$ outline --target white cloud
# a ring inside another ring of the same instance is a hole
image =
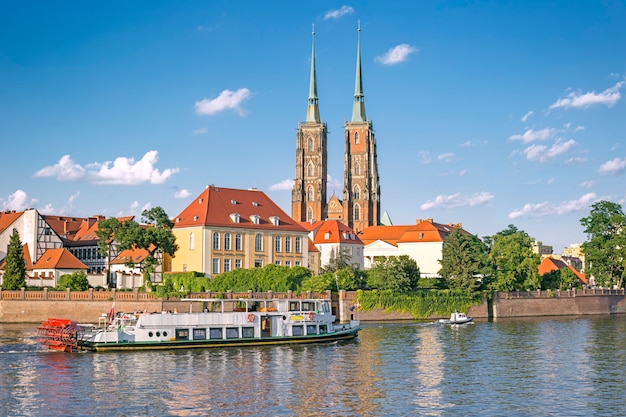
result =
[[[526,122],[534,113],[532,110],[530,111],[528,111],[521,119],[522,122]]]
[[[7,210],[22,211],[28,208],[34,207],[40,200],[34,199],[29,200],[26,192],[20,189],[18,189],[13,193],[9,195],[6,202],[2,201],[2,210]]]
[[[271,185],[269,188],[270,191],[281,191],[292,190],[294,185],[294,181],[290,179],[285,179],[287,180],[284,180],[279,183]]]
[[[407,44],[401,44],[391,48],[384,54],[376,57],[375,60],[385,65],[394,65],[403,62],[407,59],[409,55],[418,51],[418,49]]]
[[[427,210],[435,208],[439,208],[450,209],[462,207],[472,207],[485,204],[495,197],[489,192],[480,192],[470,196],[461,195],[461,193],[457,193],[450,195],[439,195],[432,201],[428,201],[419,206],[423,210]]]
[[[523,151],[529,161],[543,162],[560,155],[568,151],[572,147],[577,143],[573,140],[563,141],[559,139],[550,147],[543,145],[532,145],[528,147]]]
[[[579,184],[581,187],[586,188],[591,188],[593,186],[594,182],[595,181],[589,180],[588,181],[584,181]]]
[[[350,6],[343,5],[340,9],[332,10],[326,12],[324,16],[324,20],[333,19],[337,19],[347,14],[355,13],[354,12],[355,10]]]
[[[524,143],[529,143],[538,140],[547,140],[552,138],[556,134],[556,129],[552,128],[543,128],[545,129],[537,130],[529,129],[523,134],[519,134],[513,135],[508,138],[511,140],[520,140]]]
[[[196,129],[191,132],[195,135],[199,135],[208,133],[208,129],[205,127],[203,127],[201,128]]]
[[[195,113],[202,115],[213,115],[225,110],[232,109],[236,110],[241,116],[245,115],[244,110],[240,107],[243,102],[251,97],[251,92],[246,88],[241,88],[236,91],[226,90],[222,91],[219,96],[213,99],[209,99],[205,98],[200,101],[195,101]]]
[[[438,154],[437,159],[440,161],[448,162],[452,161],[453,157],[454,157],[454,153],[444,153],[439,155]]]
[[[466,148],[480,146],[482,146],[487,144],[487,141],[485,140],[479,141],[475,141],[469,140],[459,145],[459,147]]]
[[[598,171],[601,175],[619,174],[626,169],[626,158],[622,159],[616,157],[615,159],[608,161],[601,165]]]
[[[432,160],[432,159],[429,152],[427,151],[419,151],[418,154],[419,159],[421,164],[430,164]]]
[[[71,204],[80,197],[80,191],[75,192],[77,193],[72,194],[69,198],[68,202]]]
[[[177,199],[184,199],[190,196],[191,194],[192,193],[188,190],[186,189],[182,189],[180,190],[175,192],[174,197]]]
[[[626,81],[623,80],[618,82],[613,86],[608,88],[601,93],[589,92],[586,93],[574,92],[569,93],[565,98],[561,98],[549,107],[550,109],[559,108],[587,108],[596,105],[605,105],[608,107],[612,107],[620,100],[621,96],[620,89],[625,85]]]
[[[548,202],[544,202],[535,204],[531,203],[525,204],[522,209],[515,210],[507,216],[511,219],[515,219],[523,217],[542,217],[552,215],[564,215],[573,212],[587,210],[592,203],[596,200],[596,193],[588,193],[576,200],[565,201],[555,205]]]
[[[85,168],[73,162],[70,155],[63,155],[57,164],[42,168],[34,174],[34,177],[56,177],[57,179],[62,181],[67,180],[75,180],[85,176]]]
[[[577,165],[584,164],[587,160],[587,158],[581,157],[573,157],[568,159],[563,163],[566,165]]]

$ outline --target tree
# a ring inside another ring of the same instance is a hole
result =
[[[164,253],[173,256],[178,248],[175,237],[172,232],[173,223],[161,207],[156,207],[142,212],[142,225],[130,220],[122,222],[115,218],[110,218],[100,222],[96,234],[99,239],[98,243],[100,252],[103,256],[108,256],[110,246],[114,240],[117,250],[122,251],[128,249],[144,249],[149,253],[143,262],[144,278],[148,281],[151,274],[155,272],[155,267],[160,264],[159,254]],[[134,266],[133,262],[129,259],[128,266]]]
[[[352,265],[350,263],[351,257],[348,250],[344,248],[345,249],[335,252],[333,247],[330,254],[328,264],[322,267],[322,272],[325,273],[329,272],[333,273],[348,267],[352,268]]]
[[[89,289],[89,283],[87,278],[87,274],[83,271],[77,271],[70,274],[65,274],[61,276],[57,285],[57,289],[62,290],[68,288],[73,291],[85,291]]]
[[[580,220],[588,239],[583,245],[583,251],[585,255],[586,269],[587,274],[593,276],[596,284],[604,287],[623,286],[626,269],[626,218],[620,205],[609,201],[600,201],[593,204],[589,216],[585,217]]]
[[[392,256],[376,261],[368,272],[368,284],[370,287],[382,290],[391,290],[397,292],[408,292],[416,289],[420,276],[419,268],[414,260],[407,255],[401,255],[399,256]]]
[[[14,228],[10,237],[7,247],[7,254],[5,258],[4,276],[3,277],[2,289],[9,290],[18,290],[26,286],[25,275],[26,277],[26,266],[23,253],[22,244],[20,239],[18,230]]]
[[[458,289],[470,292],[477,290],[480,287],[481,281],[477,279],[486,275],[486,267],[488,266],[487,251],[487,246],[475,236],[464,233],[461,228],[455,228],[448,236],[445,240],[442,253],[441,268],[439,273],[445,280],[450,289]]]
[[[526,289],[540,289],[541,283],[537,268],[540,262],[539,254],[533,253],[532,248],[533,239],[526,233],[518,229],[513,225],[509,225],[508,228],[492,236],[488,241],[491,245],[489,249],[489,256],[494,272],[493,282],[491,284],[491,288],[498,291],[510,291]]]

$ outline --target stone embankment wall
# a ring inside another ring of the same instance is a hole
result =
[[[114,307],[116,311],[132,312],[189,311],[189,302],[158,299],[149,294],[136,292],[96,291],[77,292],[45,291],[0,291],[0,323],[36,323],[52,318],[65,318],[84,323],[96,323]],[[626,313],[626,294],[624,290],[583,289],[566,291],[527,291],[500,293],[495,294],[493,301],[484,300],[481,305],[470,308],[467,314],[478,319],[517,317],[609,314]],[[413,320],[412,315],[386,312],[382,309],[369,311],[350,311],[355,302],[356,292],[340,291],[339,294],[324,293],[314,294],[309,292],[296,294],[290,293],[224,293],[223,298],[330,298],[333,312],[342,323],[358,317],[363,321]],[[212,298],[215,294],[208,293],[194,294],[195,298]],[[429,319],[436,319],[442,317],[434,316]],[[196,312],[199,304],[195,303]]]

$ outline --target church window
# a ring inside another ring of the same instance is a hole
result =
[[[312,186],[309,186],[307,190],[307,201],[314,201],[314,191]]]
[[[310,176],[314,176],[314,168],[313,163],[309,163],[307,166],[307,176],[312,177]]]
[[[353,196],[354,200],[359,200],[360,198],[360,188],[357,184],[357,186],[355,186]]]
[[[358,132],[355,132],[354,137],[354,142],[355,144],[359,144],[359,136]]]
[[[357,176],[361,174],[360,171],[361,171],[359,162],[355,163],[354,168],[354,175],[358,175]]]
[[[307,211],[307,221],[313,221],[313,210],[312,208],[308,208]]]
[[[311,152],[313,151],[313,140],[312,138],[308,138],[308,151]]]
[[[353,217],[355,221],[359,221],[360,219],[360,207],[357,203],[354,207],[353,211],[354,215]]]

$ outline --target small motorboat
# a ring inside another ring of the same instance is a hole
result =
[[[443,324],[464,324],[472,322],[473,318],[472,317],[468,317],[465,313],[461,313],[457,311],[453,312],[455,313],[452,313],[449,319],[441,319],[437,322]]]

